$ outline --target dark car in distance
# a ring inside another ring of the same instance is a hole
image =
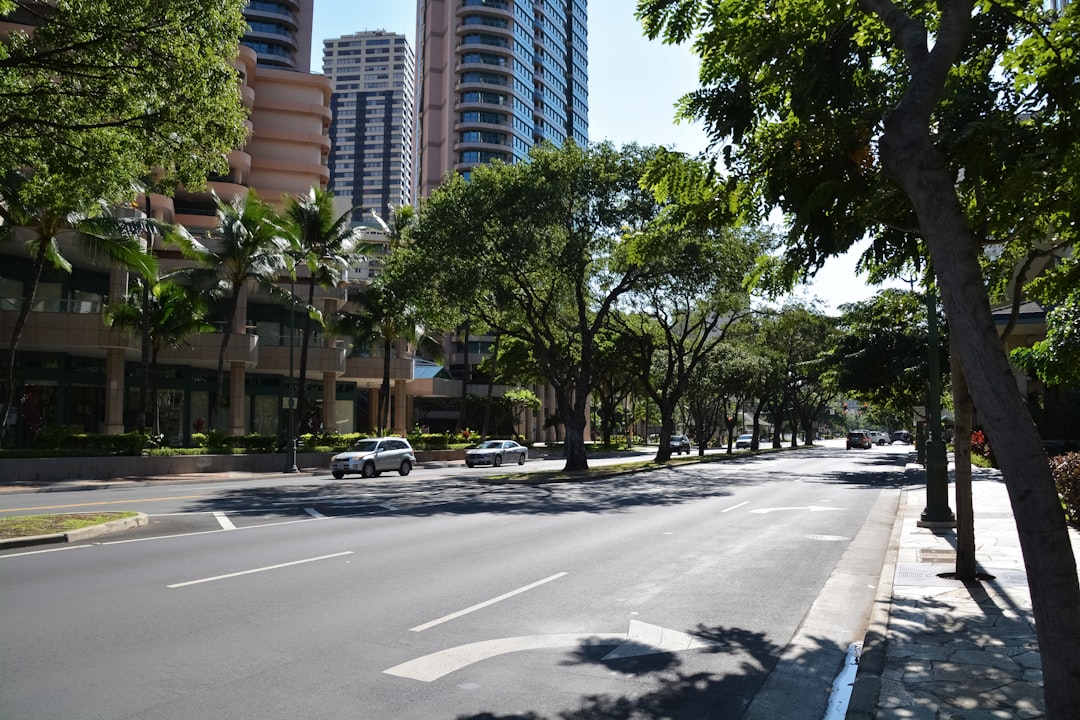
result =
[[[870,449],[872,445],[871,435],[868,431],[860,430],[847,432],[846,447],[848,449],[857,448]]]
[[[689,438],[685,435],[672,435],[670,439],[671,453],[684,453],[689,454],[691,450],[691,443]]]

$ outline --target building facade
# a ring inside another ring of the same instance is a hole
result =
[[[190,444],[192,434],[210,429],[210,418],[216,415],[214,426],[236,435],[252,433],[286,435],[292,425],[292,410],[300,387],[305,387],[309,403],[309,426],[348,432],[373,428],[375,411],[371,397],[381,383],[384,365],[379,348],[363,347],[317,332],[311,341],[306,377],[298,378],[300,317],[268,295],[245,288],[233,326],[220,324],[217,332],[192,336],[182,347],[163,350],[158,358],[160,427],[170,444]],[[248,143],[229,154],[229,172],[209,178],[209,187],[196,193],[179,187],[172,196],[151,194],[123,212],[136,215],[148,214],[167,223],[182,225],[202,240],[217,221],[212,192],[227,201],[250,192],[278,206],[285,195],[300,195],[330,182],[331,80],[310,72],[312,0],[272,0],[249,3],[245,13],[250,25],[235,60],[243,101],[250,110]],[[134,429],[139,423],[141,372],[139,339],[105,324],[103,313],[106,304],[125,298],[130,279],[126,271],[108,269],[67,247],[64,253],[74,264],[70,274],[49,269],[40,284],[15,356],[17,405],[3,415],[9,425],[8,442],[27,445],[48,428],[112,434]],[[0,245],[0,352],[8,346],[31,272],[31,262],[21,242]],[[413,360],[408,348],[399,343],[390,364],[394,430],[405,430],[410,416],[409,384],[413,379]],[[316,303],[326,316],[348,305],[348,286],[316,290]],[[184,265],[176,251],[154,237],[152,246],[164,271]],[[223,332],[230,334],[225,361],[225,395],[217,398],[217,365]],[[294,280],[282,274],[278,284],[302,294],[307,288],[304,274]],[[385,235],[373,228],[370,241],[385,242]],[[218,322],[221,309],[211,309],[210,321]]]
[[[548,140],[559,146],[569,139],[583,146],[588,142],[587,0],[417,0],[418,75],[417,197],[427,196],[451,170],[467,175],[472,167],[491,161],[514,162],[524,158],[532,146]]]
[[[333,117],[330,130],[332,148],[330,162],[330,185],[335,195],[347,200],[351,206],[375,211],[384,219],[390,219],[395,209],[412,203],[412,146],[414,130],[414,91],[416,79],[415,56],[405,36],[380,30],[353,34],[324,40],[323,71],[332,88],[331,105]],[[359,221],[363,210],[359,210],[355,219]]]

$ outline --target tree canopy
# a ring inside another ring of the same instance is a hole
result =
[[[779,206],[791,219],[786,251],[790,274],[809,273],[868,233],[874,241],[870,254],[884,266],[929,265],[936,276],[957,356],[1009,488],[1028,571],[1044,665],[1047,713],[1051,719],[1080,716],[1080,586],[1067,529],[1040,438],[1013,377],[995,327],[981,265],[983,245],[1019,229],[1030,244],[1041,231],[1076,233],[1080,102],[1080,10],[1074,1],[1058,12],[1041,0],[1004,4],[963,0],[901,4],[886,0],[823,3],[812,0],[638,0],[638,13],[650,38],[692,43],[702,60],[699,90],[683,98],[682,114],[703,119],[731,169],[752,185],[763,213]]]
[[[8,33],[0,44],[0,165],[6,168],[33,168],[30,181],[23,190],[25,203],[88,209],[101,199],[111,203],[132,199],[140,183],[153,175],[165,191],[179,182],[194,190],[203,186],[208,172],[226,170],[226,155],[247,139],[237,72],[231,65],[246,27],[242,12],[246,0],[65,0],[57,3],[36,2],[0,3],[0,20],[29,28]]]

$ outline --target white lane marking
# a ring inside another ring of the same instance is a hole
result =
[[[862,643],[852,643],[848,649],[844,667],[834,681],[828,703],[826,713],[823,720],[843,720],[846,716],[849,703],[857,673],[859,659],[861,654]]]
[[[427,682],[431,682],[474,663],[509,653],[530,650],[582,646],[617,646],[604,659],[617,659],[652,654],[668,653],[700,648],[717,647],[718,643],[677,631],[631,619],[627,633],[576,633],[522,636],[483,641],[450,648],[403,663],[383,671],[386,674]]]
[[[184,587],[262,572],[308,563],[354,554],[352,550],[343,552],[310,558],[258,568],[184,582],[165,586],[171,589]]]
[[[58,547],[53,547],[45,549],[27,551],[23,552],[5,554],[0,556],[0,560],[10,558],[39,554],[93,547],[95,545],[65,545]]]
[[[569,573],[561,572],[551,576],[485,601],[421,625],[409,629],[414,632],[421,632],[430,628],[492,605],[501,601],[525,592],[562,577]]]
[[[222,528],[225,530],[235,530],[236,526],[231,521],[225,514],[224,512],[216,511],[213,514]]]
[[[841,508],[816,506],[789,506],[785,507],[763,508],[749,511],[756,514],[763,514],[778,511],[798,510],[815,512],[824,511],[838,510]]]
[[[310,507],[309,508],[305,508],[305,512],[312,517],[318,519],[323,519],[328,517],[318,511],[314,508]]]
[[[740,503],[721,511],[723,513],[731,511],[749,504],[749,501],[745,501]]]
[[[392,504],[387,502],[388,503],[382,503],[378,505],[388,511],[396,511],[400,508]]]

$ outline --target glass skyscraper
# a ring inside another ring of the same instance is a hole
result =
[[[559,146],[569,138],[583,146],[588,140],[587,0],[417,0],[418,73],[417,196],[426,196],[452,170],[467,175],[473,166],[496,160],[511,162],[523,159],[531,147],[547,140]]]

